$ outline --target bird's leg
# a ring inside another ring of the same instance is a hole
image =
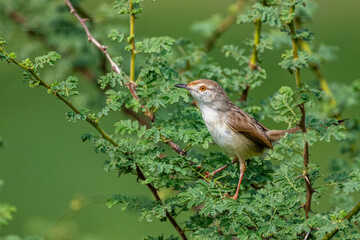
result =
[[[206,174],[205,177],[207,178],[212,177],[217,173],[225,169],[230,165],[228,164],[226,165],[225,165],[217,169],[212,172],[211,173],[206,171],[205,174]],[[231,163],[232,164],[236,163],[238,160],[237,156],[236,158],[235,156],[233,160]]]
[[[238,198],[239,191],[240,187],[244,174],[246,170],[246,166],[244,158],[240,158],[240,175],[238,185],[236,191],[237,192],[233,195],[235,196],[229,197],[235,200]]]

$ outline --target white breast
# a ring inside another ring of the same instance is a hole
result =
[[[200,105],[200,109],[202,113],[203,118],[208,130],[216,144],[225,151],[234,156],[245,158],[247,156],[254,155],[250,153],[252,148],[253,142],[246,137],[240,133],[236,133],[229,128],[225,121],[226,121],[225,116],[209,107]]]

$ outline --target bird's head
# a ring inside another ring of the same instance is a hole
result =
[[[216,101],[224,101],[228,100],[228,96],[227,95],[220,85],[216,82],[212,80],[204,79],[199,79],[201,80],[196,80],[191,82],[187,84],[178,84],[174,85],[175,87],[187,89],[199,104],[207,104],[212,103]]]

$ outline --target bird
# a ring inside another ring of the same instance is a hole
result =
[[[224,151],[234,157],[233,163],[239,162],[240,170],[240,175],[239,180],[235,194],[229,198],[236,200],[239,195],[240,186],[246,170],[246,164],[245,160],[254,156],[262,155],[266,149],[273,149],[273,143],[277,141],[287,133],[295,133],[302,130],[299,126],[285,130],[270,130],[233,103],[220,85],[215,81],[207,79],[199,79],[186,84],[177,84],[173,87],[182,88],[188,90],[193,97],[197,102],[206,126],[215,143]],[[217,173],[229,166],[225,165],[207,175],[213,176]]]

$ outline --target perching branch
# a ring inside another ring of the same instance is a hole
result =
[[[314,192],[309,176],[308,172],[309,156],[309,146],[307,141],[305,141],[303,155],[303,163],[304,167],[302,177],[304,178],[306,187],[306,201],[304,205],[305,215],[308,220],[309,217],[309,213],[311,210],[311,205],[312,195]],[[295,16],[294,18],[288,25],[290,29],[290,34],[292,42],[293,56],[295,60],[299,58],[298,49],[298,40],[296,37]],[[300,129],[304,133],[308,132],[307,131],[305,123],[306,113],[305,109],[304,104],[300,104],[299,106],[301,114],[301,118],[299,124]],[[302,85],[300,74],[300,68],[296,66],[294,73],[295,73],[296,85],[299,89]],[[295,5],[290,6],[290,13],[293,14],[295,13]]]
[[[13,58],[10,58],[7,52],[0,46],[0,52],[4,54],[7,58],[8,56],[10,61],[28,72],[38,81],[39,81],[39,85],[44,87],[48,90],[52,88],[44,81],[40,77],[34,70],[32,67],[28,67],[24,65],[18,61]],[[105,139],[109,142],[115,147],[119,147],[118,143],[105,132],[99,125],[99,121],[86,117],[86,121],[96,129],[101,135]],[[80,110],[74,106],[71,102],[61,95],[55,91],[51,91],[51,95],[52,94],[63,102],[72,109],[75,113],[80,114]],[[175,228],[179,233],[182,239],[187,239],[183,231],[175,220],[166,209],[166,216]],[[162,200],[158,194],[157,190],[153,185],[149,183],[150,184],[146,184],[152,193],[155,199],[162,204]],[[140,168],[136,164],[136,169],[138,178],[145,181],[146,179]]]
[[[221,35],[229,29],[235,22],[238,15],[242,10],[245,4],[245,0],[237,0],[235,3],[229,6],[229,13],[217,27],[210,37],[205,41],[204,45],[205,51],[209,52],[210,51],[212,50],[215,44],[215,43]]]
[[[358,214],[360,210],[360,202],[358,202],[356,206],[342,219],[342,221],[346,220],[350,221],[352,217]],[[323,240],[329,240],[335,236],[335,234],[340,230],[338,227],[336,228],[331,232],[325,235],[322,239]]]

